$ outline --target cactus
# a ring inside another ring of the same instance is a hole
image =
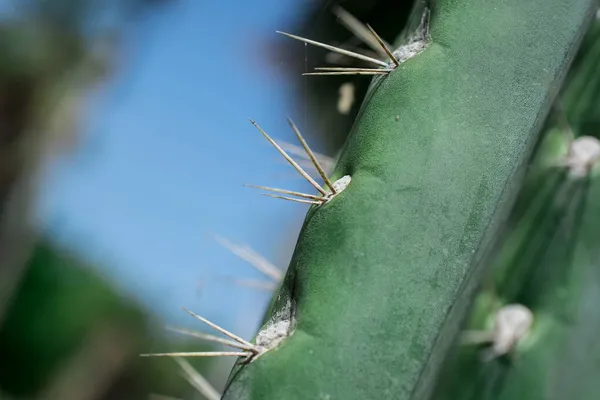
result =
[[[491,247],[514,201],[527,160],[553,98],[596,6],[594,1],[439,0],[431,5],[431,25],[421,26],[411,40],[393,52],[393,60],[377,72],[362,107],[331,180],[351,176],[350,184],[333,198],[330,192],[308,212],[290,266],[254,344],[256,350],[241,358],[230,376],[224,399],[427,399],[475,290],[481,280]]]
[[[292,120],[288,121],[325,184],[321,186],[254,121],[250,122],[319,193],[311,194],[260,186],[254,187],[276,193],[267,196],[311,204],[290,265],[253,342],[244,339],[188,310],[189,314],[230,338],[204,337],[237,350],[187,353],[153,353],[146,356],[239,356],[226,387],[223,399],[431,399],[444,363],[452,365],[446,358],[502,234],[528,165],[528,160],[553,100],[595,9],[594,0],[546,1],[439,0],[426,6],[419,2],[413,14],[422,21],[415,31],[402,34],[394,51],[373,29],[366,25],[386,61],[282,32],[286,36],[374,64],[378,67],[321,67],[306,75],[375,75],[333,174],[329,179]],[[482,362],[490,362],[511,353],[539,324],[540,313],[522,304],[499,301],[484,291],[476,303],[475,316],[491,323],[493,330],[479,330],[460,336],[492,343]],[[567,169],[572,176],[561,194],[548,203],[535,199],[550,216],[548,224],[553,228],[570,214],[574,229],[593,232],[596,225],[587,226],[576,212],[571,216],[572,189],[585,194],[590,171],[597,160],[592,138],[568,142],[569,153],[548,175],[563,176]],[[532,276],[514,268],[498,269],[506,284],[498,291],[507,299],[520,300],[519,294],[531,294]],[[534,226],[538,217],[528,212],[530,204],[521,201],[513,211]],[[556,305],[556,300],[543,294],[538,303]],[[556,286],[564,275],[561,271],[549,279]],[[581,254],[589,250],[589,244],[582,241]],[[520,394],[526,385],[515,385],[515,393]],[[529,375],[514,374],[516,383]],[[588,283],[574,278],[574,285]]]
[[[590,104],[590,98],[597,98],[600,93],[593,69],[599,64],[600,22],[596,21],[589,33],[562,95],[566,116],[560,107],[539,148],[511,217],[507,236],[492,264],[491,285],[486,285],[478,296],[466,329],[470,332],[481,332],[491,328],[490,317],[497,308],[509,303],[519,303],[530,310],[534,321],[526,335],[516,338],[508,354],[493,354],[493,359],[480,357],[490,350],[458,343],[453,356],[448,359],[435,399],[596,399],[600,388],[597,378],[600,343],[598,336],[600,325],[597,309],[600,290],[600,249],[597,244],[600,228],[600,182],[599,178],[600,146],[597,128],[600,116],[595,103]]]
[[[531,311],[532,323],[521,335],[515,335],[503,352],[494,352],[494,347],[482,348],[458,344],[455,357],[450,357],[435,399],[562,399],[567,398],[588,399],[597,398],[597,358],[599,322],[596,309],[600,284],[600,252],[597,245],[597,238],[600,231],[600,182],[595,174],[583,176],[572,176],[566,171],[555,168],[538,179],[544,184],[531,180],[531,184],[537,183],[537,190],[531,189],[536,195],[527,201],[528,205],[493,266],[492,285],[486,285],[478,297],[468,325],[468,333],[493,329],[492,318],[497,310],[508,304],[519,304]],[[595,138],[592,146],[600,151],[600,142]],[[557,131],[549,133],[548,139],[556,139]],[[493,334],[488,340],[494,342]]]

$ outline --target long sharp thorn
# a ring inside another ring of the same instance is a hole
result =
[[[388,73],[387,71],[383,72],[375,71],[370,72],[366,71],[340,72],[342,71],[338,72],[322,72],[304,73],[301,75],[306,76],[323,76],[346,75],[387,75]]]
[[[297,162],[300,165],[309,168],[314,168],[314,164],[313,166],[312,163],[308,164],[307,156],[303,148],[294,144],[289,143],[285,142],[279,142],[280,146],[290,154],[303,158]],[[318,153],[313,152],[313,153],[322,165],[325,165],[327,170],[331,170],[335,162],[334,158]]]
[[[255,346],[247,341],[236,335],[230,332],[208,320],[193,312],[183,307],[183,310],[195,318],[206,324],[216,330],[220,332],[234,340],[244,345],[249,349],[256,350]]]
[[[226,356],[245,357],[249,357],[254,353],[248,352],[173,352],[171,353],[156,353],[140,354],[140,356],[145,357],[217,357]]]
[[[392,52],[382,39],[371,26],[367,24],[366,26],[375,38],[381,47],[387,55],[397,67],[400,65],[398,61],[394,56]]]
[[[246,246],[235,244],[220,236],[215,235],[215,239],[218,243],[243,260],[247,262],[256,269],[272,279],[279,282],[283,277],[283,272],[269,261],[250,247],[246,245]]]
[[[269,194],[262,194],[265,196],[274,198],[279,199],[307,204],[320,205],[324,203],[322,202],[321,202],[310,200],[297,199],[295,198],[285,196],[281,196]]]
[[[385,69],[361,68],[357,68],[335,67],[316,67],[315,70],[320,71],[340,71],[345,72],[343,71],[350,72],[390,72],[394,70],[392,69]]]
[[[218,343],[223,344],[227,346],[238,348],[244,350],[251,350],[244,345],[237,342],[212,335],[185,329],[181,328],[167,326],[165,329],[174,332],[198,338],[204,340]]]
[[[302,197],[315,200],[317,201],[321,201],[322,199],[321,197],[313,195],[303,193],[289,190],[273,188],[271,187],[247,184],[243,186],[245,186],[258,189],[270,191],[278,193],[288,194],[300,197]]]
[[[276,32],[286,36],[306,43],[325,48],[332,51],[352,57],[365,61],[371,62],[381,66],[387,67],[387,63],[361,54],[349,51],[315,41],[298,36],[283,32],[279,31]]]
[[[221,400],[221,394],[197,371],[194,368],[188,361],[183,358],[179,357],[175,357],[174,360],[179,365],[183,372],[185,377],[193,387],[201,393],[206,399],[211,400]]]
[[[365,43],[374,51],[384,57],[387,55],[382,49],[377,41],[373,39],[373,37],[365,25],[341,6],[337,5],[333,6],[334,13],[348,30]]]
[[[329,51],[325,58],[329,63],[333,64],[346,65],[350,65],[352,59],[345,56],[336,52]],[[377,53],[370,50],[366,50],[361,48],[353,47],[354,46],[343,44],[345,45],[339,45],[342,49],[355,52],[362,55],[376,59],[379,59],[380,55]],[[385,54],[381,57],[388,57]]]
[[[327,176],[324,170],[320,164],[316,157],[310,148],[297,127],[291,119],[292,118],[287,118],[287,120],[302,146],[313,163],[319,174],[330,189],[333,194],[336,194],[337,192],[333,185]]]
[[[323,195],[327,195],[327,192],[307,173],[277,144],[256,122],[251,119],[249,120],[259,131],[279,152],[308,182]]]

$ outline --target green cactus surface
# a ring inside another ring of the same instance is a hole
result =
[[[572,58],[595,10],[595,0],[437,0],[432,4],[428,44],[424,50],[401,64],[387,75],[374,79],[332,177],[351,176],[349,187],[325,204],[311,209],[306,217],[288,272],[255,343],[273,348],[249,360],[239,360],[232,373],[223,398],[239,400],[427,399],[485,270],[490,250],[513,205],[531,151]]]
[[[578,399],[583,400],[598,398],[600,369],[600,320],[598,312],[600,301],[600,250],[597,243],[600,233],[600,160],[596,152],[600,151],[597,127],[600,120],[600,113],[594,104],[588,104],[591,98],[598,98],[600,91],[594,70],[600,59],[600,21],[596,21],[588,33],[561,94],[562,103],[555,113],[528,172],[526,181],[510,218],[506,235],[492,264],[490,285],[485,285],[478,296],[465,330],[490,329],[490,317],[498,307],[511,303],[522,304],[531,310],[534,320],[530,331],[509,354],[486,361],[480,357],[486,346],[457,343],[452,356],[447,360],[435,398],[464,400],[511,399],[538,400]],[[582,148],[587,150],[591,161],[587,172],[565,162],[568,158],[581,153]]]
[[[527,210],[507,240],[493,266],[492,285],[487,285],[478,297],[468,325],[468,330],[489,329],[490,317],[498,307],[508,304],[521,304],[530,309],[535,320],[530,331],[509,354],[489,360],[482,359],[483,348],[458,343],[455,356],[449,358],[436,394],[435,399],[513,399],[536,400],[576,398],[581,399],[595,399],[600,388],[597,383],[600,342],[597,332],[600,326],[597,310],[600,293],[600,253],[597,242],[600,231],[600,181],[597,176],[573,177],[555,167],[540,179],[546,184],[539,186]]]

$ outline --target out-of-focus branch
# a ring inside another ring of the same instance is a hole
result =
[[[73,149],[76,140],[85,97],[100,82],[110,77],[118,51],[120,40],[133,20],[142,13],[169,0],[109,0],[100,2],[93,0],[20,0],[16,5],[15,18],[0,20],[0,324],[20,279],[30,250],[33,233],[29,221],[30,211],[35,198],[40,173],[51,157],[61,151]],[[98,23],[107,11],[111,11],[110,23]]]
[[[64,365],[58,372],[47,389],[43,391],[40,400],[64,400],[68,399],[89,400],[101,399],[111,383],[114,377],[120,373],[127,359],[131,354],[132,346],[127,340],[126,332],[114,329],[108,326],[103,326],[92,333],[77,353],[68,361]]]

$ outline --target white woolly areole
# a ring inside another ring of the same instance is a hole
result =
[[[401,46],[392,53],[397,60],[400,64],[422,52],[427,47],[428,41],[425,39],[421,39]],[[391,63],[390,66],[394,66],[396,64]]]
[[[336,192],[335,194],[329,193],[331,192],[328,193],[326,203],[327,203],[333,199],[339,194],[347,188],[351,181],[351,177],[350,175],[346,175],[333,182],[332,184]]]
[[[533,323],[533,313],[525,306],[518,304],[511,304],[503,307],[498,311],[495,317],[493,345],[492,346],[493,353],[497,356],[506,354],[518,344],[518,342],[527,336]]]
[[[600,142],[597,138],[589,136],[583,136],[576,139],[572,142],[569,154],[567,158],[566,163],[570,170],[570,174],[574,177],[585,177],[589,172],[600,160]]]
[[[395,59],[401,64],[425,50],[429,42],[429,17],[430,11],[426,8],[422,16],[420,25],[416,30],[409,38],[407,44],[402,45],[397,49],[392,52]],[[389,65],[392,69],[396,64],[392,61]]]
[[[333,187],[334,187],[338,194],[340,193],[347,188],[351,181],[351,177],[350,175],[346,175],[341,178],[337,180],[333,183]]]
[[[276,313],[270,320],[263,329],[260,330],[257,335],[255,340],[255,344],[259,351],[259,354],[254,359],[270,350],[276,348],[282,341],[293,333],[293,327],[296,323],[293,319],[290,300],[289,299],[284,308]]]
[[[282,320],[269,325],[268,325],[262,330],[258,334],[256,338],[256,345],[267,350],[268,350],[276,346],[285,338],[287,337],[290,329],[291,324],[291,320]]]

